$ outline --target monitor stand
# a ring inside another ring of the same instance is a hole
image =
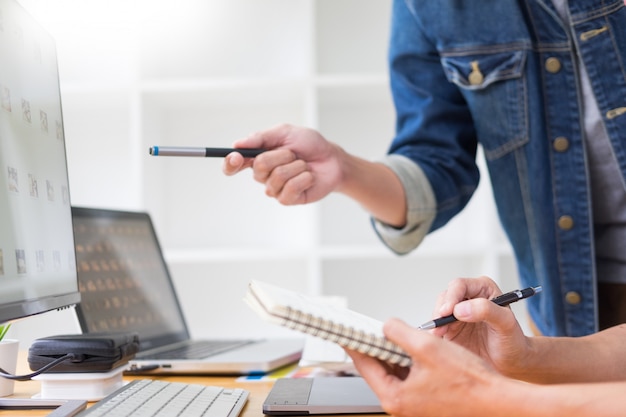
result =
[[[123,386],[123,372],[126,366],[121,366],[108,372],[76,373],[45,373],[31,378],[41,382],[41,392],[30,398],[0,397],[0,410],[5,409],[56,409],[47,417],[70,417],[85,409],[88,401],[97,401],[105,397]]]
[[[20,398],[2,397],[0,400],[0,410],[48,409],[54,409],[56,410],[48,415],[49,417],[74,416],[87,407],[87,401],[83,400],[58,400],[34,398]]]

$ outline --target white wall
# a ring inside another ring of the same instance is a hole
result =
[[[508,245],[500,230],[486,176],[466,211],[443,229],[433,234],[414,255],[397,257],[381,246],[372,232],[367,215],[353,202],[337,194],[307,207],[284,207],[266,197],[261,186],[253,181],[248,173],[229,178],[221,174],[221,160],[150,158],[147,151],[151,145],[228,146],[236,139],[281,122],[312,126],[353,153],[371,159],[383,155],[393,135],[394,113],[387,82],[386,57],[391,2],[383,0],[21,0],[22,4],[32,12],[57,39],[73,204],[149,211],[153,216],[194,336],[235,336],[284,334],[284,330],[259,322],[241,301],[247,281],[253,277],[311,293],[346,296],[351,307],[382,319],[398,315],[416,324],[429,318],[437,295],[452,277],[488,274],[500,280],[504,289],[516,288],[517,276]],[[70,312],[48,314],[16,324],[11,331],[23,340],[77,329]],[[206,319],[213,311],[229,317],[228,323]]]

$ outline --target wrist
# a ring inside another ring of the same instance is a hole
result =
[[[526,413],[524,409],[526,403],[533,393],[533,385],[503,376],[499,374],[497,377],[490,378],[488,386],[479,387],[479,383],[474,385],[478,388],[475,393],[470,393],[467,403],[467,414],[462,415],[471,417],[498,416],[531,415]]]
[[[337,159],[340,171],[340,180],[335,190],[358,202],[371,216],[389,225],[396,227],[402,227],[406,222],[407,204],[403,185],[395,173],[387,166],[378,162],[374,162],[349,154],[337,146]]]
[[[367,179],[370,174],[370,168],[367,166],[372,163],[364,160],[345,151],[342,147],[333,143],[332,145],[339,172],[339,179],[335,191],[346,195],[350,197],[355,198],[362,192],[363,188],[367,186]]]
[[[523,352],[517,356],[515,361],[510,370],[505,375],[522,381],[541,384],[550,382],[550,365],[546,362],[546,348],[550,347],[544,343],[546,339],[540,336],[536,337],[531,337],[525,336],[525,340],[523,344]]]

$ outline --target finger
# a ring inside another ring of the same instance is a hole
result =
[[[447,290],[445,290],[439,294],[436,301],[435,308],[433,312],[433,317],[437,317],[441,315],[442,314],[446,315],[451,313],[452,308],[450,308],[450,313],[446,313],[444,310],[444,303],[446,302],[447,298]]]
[[[246,168],[252,166],[252,160],[247,160],[240,154],[236,152],[232,152],[225,157],[223,162],[222,169],[223,173],[230,176],[235,174]]]
[[[453,314],[453,310],[459,302],[472,298],[479,297],[485,292],[485,288],[491,288],[495,287],[495,283],[490,279],[486,277],[478,278],[458,278],[450,282],[446,290],[441,293],[437,301],[437,305],[435,309],[434,317],[445,317]],[[444,337],[454,328],[461,324],[451,324],[453,325],[440,327],[430,330],[430,333],[438,337]]]
[[[439,294],[436,302],[434,312],[433,310],[432,318],[436,318],[452,314],[453,306],[448,303],[446,305],[447,295],[447,290],[446,290]],[[429,330],[429,332],[438,337],[444,337],[449,330],[450,326],[442,326]]]
[[[478,278],[457,278],[450,283],[441,301],[439,308],[439,314],[443,316],[451,314],[455,305],[464,300],[476,298],[490,298],[501,293],[494,281],[487,277],[480,277]]]
[[[306,204],[311,202],[308,191],[314,184],[313,176],[309,171],[305,171],[300,174],[292,178],[286,183],[281,191],[276,198],[281,204],[286,205]]]
[[[387,374],[385,365],[379,360],[366,354],[353,350],[345,348],[345,350],[352,360],[360,375],[367,379],[379,379]]]
[[[278,150],[268,151],[263,153],[252,159],[253,177],[258,182],[265,184],[272,173],[277,167],[292,163],[296,159],[296,155],[292,151],[285,149],[276,149]]]
[[[268,196],[275,197],[279,196],[283,191],[287,183],[307,170],[307,165],[305,161],[301,160],[294,160],[288,163],[276,166],[269,174],[269,176],[266,180],[266,193]],[[292,185],[292,189],[287,191],[292,191],[298,194],[306,190]]]
[[[345,349],[346,353],[350,356],[360,376],[364,378],[377,396],[380,398],[390,389],[393,384],[398,382],[397,377],[389,372],[389,367],[384,363],[377,359],[365,354],[353,350]]]

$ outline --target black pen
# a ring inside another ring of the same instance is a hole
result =
[[[523,299],[528,298],[542,291],[542,286],[537,286],[535,287],[530,287],[525,289],[512,291],[498,296],[490,300],[500,306],[505,306]],[[427,330],[442,326],[457,321],[457,319],[453,314],[448,316],[442,317],[426,322],[417,328],[421,330]]]
[[[187,147],[152,146],[149,150],[150,155],[157,156],[173,156],[196,157],[224,157],[233,152],[238,152],[243,156],[248,158],[254,157],[265,151],[265,149],[241,148],[231,148]]]

